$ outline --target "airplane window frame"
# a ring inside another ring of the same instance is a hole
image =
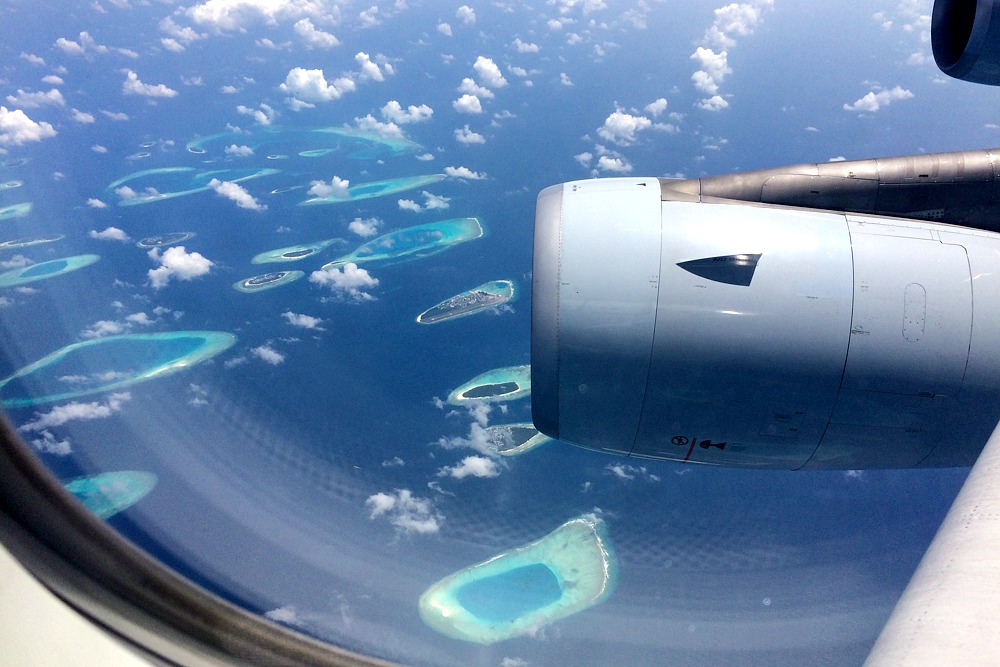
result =
[[[378,667],[394,664],[361,655],[305,636],[240,608],[204,590],[138,549],[88,510],[63,487],[18,436],[5,417],[0,417],[0,543],[50,591],[94,624],[159,662],[177,665],[300,665],[304,667]]]

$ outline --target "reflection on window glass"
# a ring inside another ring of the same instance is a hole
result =
[[[530,410],[530,293],[534,198],[542,187],[575,179],[637,175],[690,177],[777,165],[985,146],[996,142],[995,103],[989,92],[940,79],[930,60],[925,2],[860,10],[854,4],[579,2],[449,4],[190,0],[181,4],[104,0],[74,6],[13,0],[4,3],[0,103],[0,401],[19,434],[70,492],[129,540],[206,589],[254,613],[332,643],[382,658],[423,665],[860,663],[964,478],[965,470],[789,472],[718,469],[606,456],[553,441],[533,429]],[[593,273],[613,281],[620,266],[593,265]],[[604,243],[616,244],[616,225],[608,223]]]

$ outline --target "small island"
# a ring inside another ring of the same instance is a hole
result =
[[[154,487],[158,480],[156,474],[140,471],[115,471],[90,476],[77,478],[65,483],[64,487],[86,506],[89,510],[102,519],[106,519],[130,507],[146,496]]]
[[[494,280],[460,293],[445,300],[426,310],[416,317],[417,322],[424,324],[433,324],[474,314],[493,308],[512,300],[515,296],[516,292],[515,284],[509,280]]]
[[[252,293],[272,289],[293,282],[302,278],[305,274],[301,271],[279,271],[266,273],[241,280],[233,284],[233,288],[244,293]]]
[[[451,392],[448,397],[447,402],[453,405],[461,405],[470,401],[499,402],[519,399],[530,395],[530,365],[521,365],[494,369],[481,374],[468,381]]]

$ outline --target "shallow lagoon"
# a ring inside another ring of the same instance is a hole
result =
[[[451,392],[447,400],[448,404],[458,405],[472,401],[494,402],[509,401],[522,398],[530,394],[530,365],[521,365],[494,369],[483,373],[466,382]]]
[[[0,288],[17,286],[57,276],[94,264],[100,259],[100,255],[87,254],[55,259],[8,271],[0,274]]]
[[[359,263],[379,261],[393,263],[422,258],[442,251],[454,245],[479,238],[483,235],[483,229],[476,218],[461,218],[412,226],[383,235],[362,245],[352,252],[323,266],[324,270],[348,263]]]
[[[229,333],[213,331],[180,331],[162,333],[118,335],[75,343],[62,348],[19,370],[0,382],[0,395],[4,407],[25,407],[120,389],[137,383],[176,372],[211,358],[232,346],[237,338]]]
[[[66,483],[64,487],[85,505],[89,510],[102,519],[106,519],[130,507],[146,496],[157,484],[157,476],[149,472],[135,471],[115,471],[74,479]]]
[[[106,192],[118,194],[117,190],[129,183],[135,184],[127,186],[136,194],[121,198],[118,202],[118,206],[133,206],[185,196],[210,190],[209,182],[215,179],[225,182],[237,183],[277,173],[281,170],[264,168],[258,169],[228,169],[203,171],[190,175],[197,170],[191,167],[167,167],[134,172],[114,181],[105,188]]]
[[[327,239],[319,241],[280,248],[260,253],[252,258],[251,263],[256,264],[297,261],[313,255],[323,250],[339,240],[337,239]]]
[[[531,423],[517,423],[513,424],[495,425],[485,428],[488,441],[498,454],[505,456],[519,456],[540,446],[553,441],[553,439],[541,433]]]
[[[488,644],[522,635],[535,634],[541,627],[581,611],[606,599],[614,589],[617,579],[617,561],[603,520],[593,514],[586,514],[569,521],[541,539],[505,552],[454,573],[437,582],[424,592],[418,603],[421,618],[431,628],[453,638],[477,643]]]
[[[447,177],[442,174],[433,174],[431,175],[415,176],[395,178],[359,184],[347,188],[347,197],[341,197],[333,194],[326,197],[314,197],[300,202],[299,206],[308,206],[329,204],[360,200],[390,195],[439,182]]]
[[[32,210],[32,203],[27,202],[0,207],[0,221],[6,220],[27,215]]]

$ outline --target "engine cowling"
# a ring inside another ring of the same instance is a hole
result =
[[[933,7],[931,33],[933,55],[938,66],[945,74],[962,80],[989,85],[1000,85],[1000,4],[992,0],[936,0]]]
[[[853,469],[972,464],[1000,417],[1000,267],[1000,234],[928,222],[747,203],[664,200],[658,178],[623,178],[572,182],[542,190],[537,203],[532,298],[532,407],[535,426],[546,435],[592,449],[632,456],[744,467]]]

